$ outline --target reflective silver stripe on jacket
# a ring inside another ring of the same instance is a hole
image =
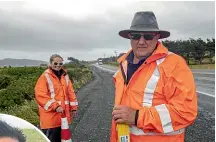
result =
[[[55,94],[53,84],[49,76],[48,71],[49,70],[45,71],[45,75],[47,80],[50,92],[51,98],[45,105],[44,108],[45,110],[49,110],[48,109],[52,104],[52,103],[56,102],[55,98]],[[69,82],[69,76],[67,75],[66,74],[65,78],[67,86],[68,86]],[[77,104],[78,106],[78,102],[74,102],[70,103],[70,102],[66,100],[65,103],[66,105],[70,104],[74,105],[72,104]],[[58,102],[61,106],[61,101],[57,101]]]
[[[78,104],[78,102],[74,101],[76,102],[70,102],[70,106],[77,106]]]
[[[65,76],[66,83],[67,87],[69,83],[69,78],[68,74]]]
[[[67,106],[69,103],[69,101],[64,101],[64,102]],[[61,105],[61,101],[57,101],[59,105]]]
[[[157,66],[156,66],[154,71],[152,75],[148,81],[146,87],[144,91],[143,102],[143,106],[147,106],[150,107],[152,106],[152,102],[155,89],[157,85],[158,81],[160,77],[160,72],[159,74],[158,66],[164,61],[166,57],[162,58],[158,60],[156,60]],[[170,54],[172,54],[172,52],[168,52],[168,56]]]
[[[135,126],[131,126],[130,129],[130,133],[136,135],[175,135],[179,134],[184,133],[185,129],[184,128],[179,130],[174,131],[166,133],[158,133],[152,132],[144,133],[144,131],[140,129]]]
[[[160,104],[162,105],[155,106],[156,109],[159,115],[161,122],[164,133],[166,133],[174,131],[173,128],[171,119],[169,111],[165,104]]]
[[[48,109],[52,104],[53,103],[57,101],[54,99],[49,100],[45,105],[44,108],[46,110],[48,110]]]
[[[165,104],[160,104],[162,105],[155,106],[155,108],[157,111],[159,115],[164,133],[153,133],[155,132],[148,133],[144,133],[144,131],[143,130],[138,128],[135,126],[130,127],[130,132],[135,135],[168,135],[179,134],[184,132],[184,129],[178,130],[179,131],[174,131],[172,124],[172,123],[169,111]],[[156,60],[157,66],[156,66],[154,71],[152,75],[148,81],[146,87],[144,91],[143,102],[143,107],[147,106],[148,107],[152,107],[153,96],[159,79],[160,77],[160,73],[158,69],[158,66],[164,61],[166,57]],[[169,52],[168,55],[172,54],[172,52]]]
[[[64,101],[65,105],[69,105],[70,104],[72,106],[77,106],[78,104],[79,103],[75,101],[75,102]],[[61,101],[57,101],[59,105],[61,105]]]
[[[118,74],[120,70],[118,69],[113,76],[115,78],[117,74]]]
[[[49,73],[45,73],[45,76],[47,80],[50,92],[51,96],[51,100],[50,100],[45,104],[44,109],[47,110],[48,110],[48,109],[52,104],[53,103],[56,101],[55,98],[55,94],[53,84],[48,74]]]
[[[51,95],[51,98],[54,98],[55,96],[55,94],[53,84],[48,74],[49,73],[45,73],[46,78],[48,83]]]

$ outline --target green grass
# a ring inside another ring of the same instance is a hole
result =
[[[210,64],[211,62],[210,63],[210,58],[205,58],[202,60],[202,64]],[[190,57],[189,64],[193,64],[191,65],[196,64],[199,62],[194,62],[196,61],[192,58],[191,59]],[[212,59],[212,63],[214,63],[215,62],[215,58],[213,57]]]
[[[118,66],[120,64],[117,62],[108,62],[103,64],[114,66]]]
[[[215,69],[215,64],[203,64],[199,65],[190,65],[188,66],[192,69]]]
[[[200,64],[198,65],[187,65],[192,69],[215,69],[215,64]],[[114,62],[109,62],[111,63],[105,63],[106,65],[117,66],[118,66],[118,63]]]
[[[35,125],[39,125],[38,105],[37,104],[35,100],[34,91],[34,87],[38,77],[44,72],[44,68],[30,67],[15,67],[13,68],[0,68],[0,112],[7,114],[13,115],[23,119]],[[70,77],[73,81],[73,88],[77,91],[87,83],[93,78],[93,74],[89,68],[83,65],[75,65],[71,64],[73,65],[68,65],[69,70],[68,73]]]
[[[46,140],[37,130],[33,129],[22,129],[23,132],[26,137],[26,142],[48,142]]]

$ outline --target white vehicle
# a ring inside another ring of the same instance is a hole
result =
[[[98,64],[100,65],[104,65],[103,64],[102,60],[98,60]]]

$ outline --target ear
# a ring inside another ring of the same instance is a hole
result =
[[[131,34],[129,33],[128,32],[128,37],[131,38]]]
[[[158,33],[156,37],[157,37],[158,40],[160,37],[160,33]]]

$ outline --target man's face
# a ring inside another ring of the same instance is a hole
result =
[[[141,59],[146,56],[147,56],[152,53],[155,47],[160,36],[158,33],[150,32],[146,33],[148,32],[133,32],[129,34],[129,36],[131,40],[131,44],[135,57],[139,58],[137,59]]]
[[[18,140],[8,137],[2,137],[4,138],[0,138],[0,142],[20,142]]]

